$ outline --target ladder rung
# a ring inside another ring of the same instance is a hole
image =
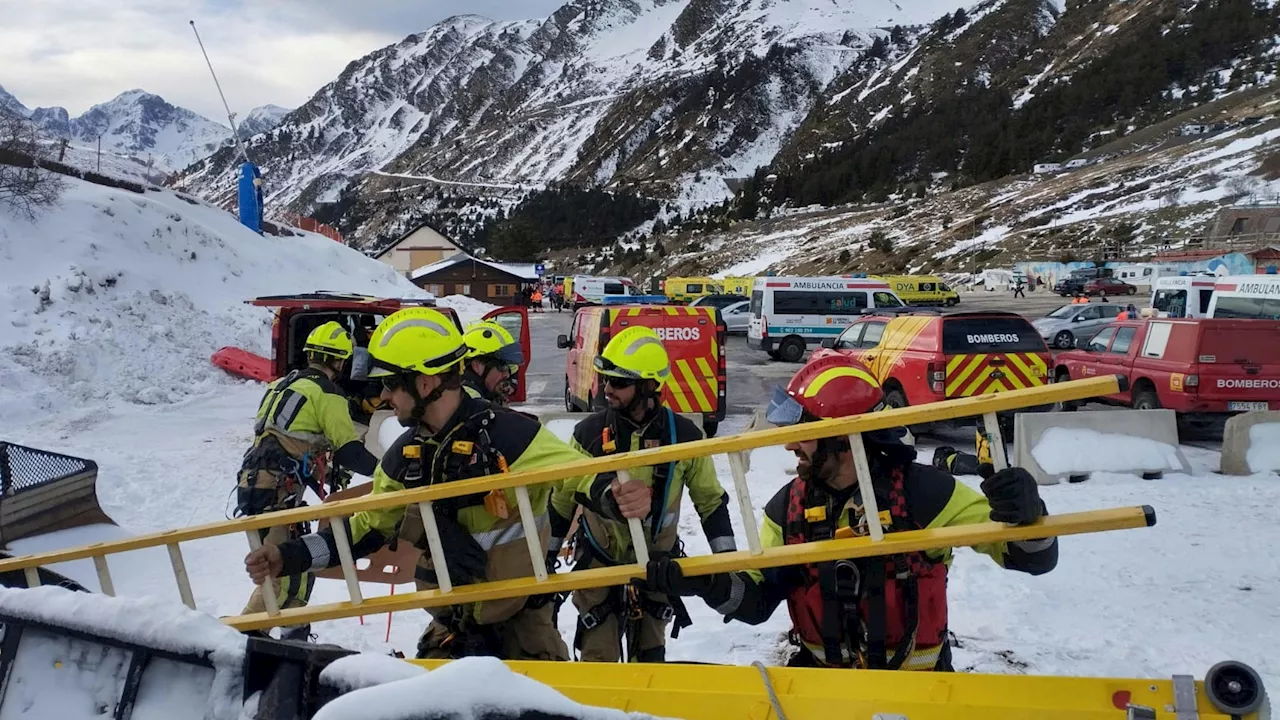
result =
[[[93,561],[97,574],[101,592],[106,595],[111,596],[115,595],[114,585],[109,570],[106,560],[106,556],[101,555],[93,557]]]
[[[533,511],[527,487],[519,487],[514,489],[531,559],[535,579],[540,582],[544,581],[548,578],[545,553],[541,546],[539,532]]]
[[[884,540],[884,534],[880,519],[878,506],[875,496],[865,445],[861,433],[856,433],[849,436],[852,455],[864,512],[864,516],[869,530],[870,537],[873,542],[878,542]]]
[[[430,501],[418,503],[418,507],[423,523],[433,567],[436,573],[438,588],[441,593],[450,593],[453,588],[432,504]]]
[[[273,617],[279,615],[280,609],[274,583],[270,578],[260,586],[267,614]],[[250,530],[245,533],[251,550],[259,550],[262,546],[262,542],[260,531],[256,530]]]
[[[762,553],[758,524],[755,515],[754,508],[751,501],[743,459],[740,453],[729,453],[727,457],[734,482],[735,494],[743,523],[743,527],[746,534],[749,551],[754,555],[758,555]]]
[[[27,583],[28,588],[33,588],[40,587],[42,583],[38,573],[38,568],[34,567],[29,567],[24,569],[24,573]]]
[[[636,555],[637,561],[640,565],[648,565],[650,558],[641,518],[628,518],[628,525],[634,550]],[[628,470],[619,470],[617,474],[619,482],[624,485],[632,480]]]
[[[1003,437],[999,427],[999,419],[996,412],[991,412],[983,415],[983,429],[988,439],[993,469],[998,472],[1009,468]]]
[[[185,565],[179,544],[173,543],[167,545],[172,567],[182,601],[186,606],[194,610],[196,606]]]
[[[346,518],[339,517],[333,519],[330,525],[338,552],[341,566],[348,588],[351,604],[357,606],[362,604],[363,600],[355,565],[346,529]]]

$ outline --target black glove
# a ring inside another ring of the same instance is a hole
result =
[[[450,515],[436,510],[435,515],[442,546],[451,581],[456,584],[469,584],[486,580],[487,553],[472,537],[468,531]]]
[[[1045,508],[1039,496],[1036,480],[1024,468],[1012,467],[993,474],[981,483],[981,490],[988,499],[991,509],[990,517],[992,521],[1022,525],[1031,524],[1045,514]]]
[[[646,580],[634,579],[633,584],[646,591],[667,595],[684,596],[700,596],[710,591],[712,586],[713,576],[685,577],[679,565],[669,556],[664,555],[650,560],[646,568]]]

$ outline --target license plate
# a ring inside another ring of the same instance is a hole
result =
[[[1234,401],[1228,403],[1228,410],[1233,411],[1269,411],[1269,403],[1265,402],[1252,402]]]

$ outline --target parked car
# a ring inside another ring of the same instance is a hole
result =
[[[1078,343],[1078,348],[1055,355],[1054,378],[1061,381],[1116,374],[1127,377],[1127,390],[1097,400],[1138,409],[1169,408],[1188,415],[1221,414],[1260,410],[1280,410],[1280,321],[1258,320],[1160,318],[1117,321]]]
[[[746,335],[749,327],[751,317],[749,300],[744,300],[729,305],[721,310],[722,315],[728,334],[733,335]]]
[[[1069,275],[1056,283],[1053,289],[1055,293],[1064,296],[1072,296],[1083,292],[1086,285],[1089,281],[1101,278],[1108,278],[1113,277],[1114,273],[1113,269],[1107,268],[1089,267],[1091,268],[1081,268],[1071,271]]]
[[[722,294],[717,294],[707,295],[699,297],[690,302],[688,306],[707,307],[714,307],[722,309],[739,302],[749,301],[749,297],[745,295],[735,294]]]
[[[1095,295],[1102,296],[1133,295],[1137,293],[1137,287],[1111,277],[1101,277],[1086,281],[1083,288],[1083,294],[1091,296]]]
[[[1074,348],[1077,337],[1088,337],[1093,335],[1099,327],[1115,320],[1125,307],[1121,304],[1101,303],[1069,304],[1061,306],[1044,317],[1034,319],[1030,322],[1040,335],[1052,347],[1064,350]]]

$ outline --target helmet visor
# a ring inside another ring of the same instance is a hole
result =
[[[804,409],[798,402],[787,393],[783,386],[775,385],[766,415],[767,421],[775,425],[782,426],[794,425],[800,422],[804,414]]]
[[[594,367],[599,373],[616,377],[625,378],[636,380],[642,379],[640,375],[634,371],[620,367],[610,360],[602,356],[596,356],[593,362]]]
[[[524,359],[522,346],[519,342],[514,344],[503,346],[491,355],[503,364],[518,366],[523,363]]]

